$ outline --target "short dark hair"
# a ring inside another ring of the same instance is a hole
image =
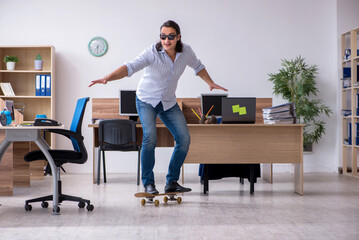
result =
[[[176,34],[181,34],[179,25],[175,22],[173,20],[169,20],[162,24],[162,26],[160,28],[161,31],[162,27],[167,27],[174,28],[176,30]],[[182,52],[183,50],[183,44],[180,37],[180,39],[181,40],[177,41],[176,46],[175,48],[176,52]],[[161,51],[163,47],[162,46],[161,42],[158,42],[156,45],[156,47],[157,51]]]

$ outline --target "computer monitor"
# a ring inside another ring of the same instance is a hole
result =
[[[221,117],[222,115],[222,99],[223,97],[227,97],[228,94],[222,93],[217,93],[219,94],[213,93],[208,93],[204,94],[201,94],[201,109],[203,114],[207,114],[207,113],[211,108],[211,110],[208,115],[210,116],[213,115],[217,117]],[[213,109],[212,107],[213,105]]]
[[[134,90],[124,90],[120,89],[119,92],[119,114],[123,116],[130,116],[130,119],[137,121],[138,115],[136,107],[136,91]]]

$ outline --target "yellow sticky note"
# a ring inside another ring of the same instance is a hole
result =
[[[240,111],[240,106],[238,105],[232,105],[232,109],[233,113],[239,113]]]
[[[246,109],[246,107],[240,107],[239,110],[239,115],[246,115],[247,114]]]

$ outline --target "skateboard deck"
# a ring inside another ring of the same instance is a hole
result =
[[[145,205],[147,203],[152,203],[156,206],[160,205],[159,204],[159,200],[155,199],[155,198],[160,196],[164,196],[163,200],[166,204],[169,201],[176,201],[179,203],[183,202],[181,197],[176,197],[178,193],[179,194],[184,192],[174,192],[164,193],[154,194],[142,192],[138,192],[140,193],[135,193],[134,196],[138,198],[142,198],[141,203],[141,205]]]

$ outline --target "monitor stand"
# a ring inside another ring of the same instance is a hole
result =
[[[137,122],[138,120],[138,116],[129,116],[129,119],[134,121]]]

